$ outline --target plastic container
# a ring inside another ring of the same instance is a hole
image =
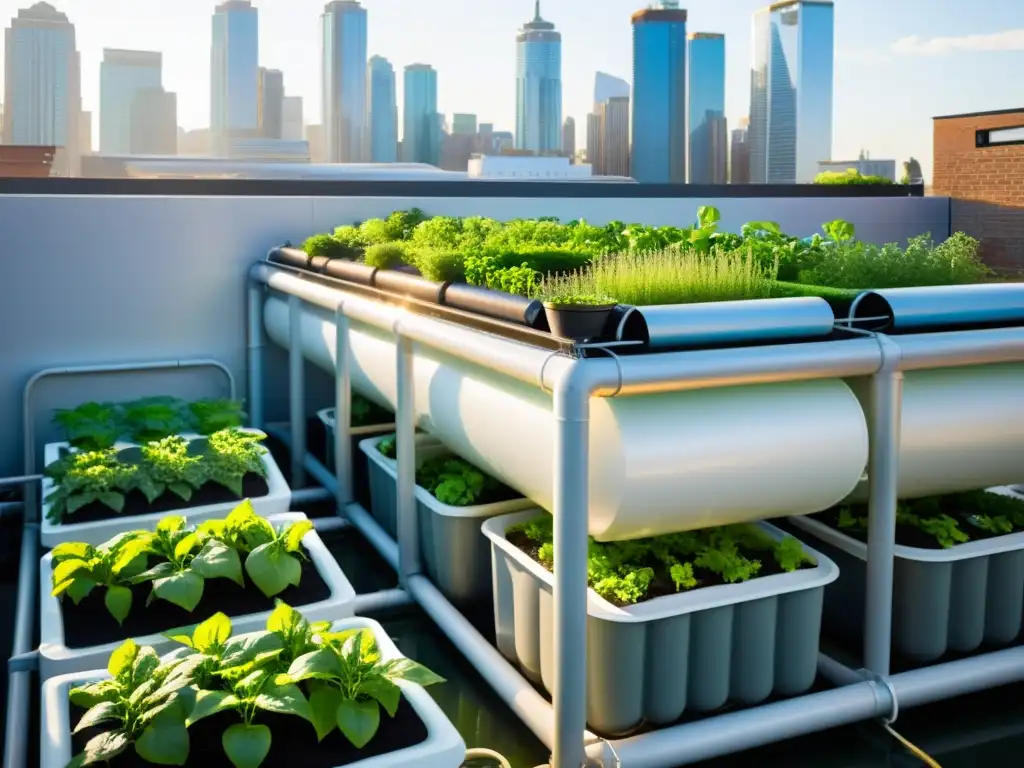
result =
[[[968,653],[985,647],[1011,644],[1020,634],[1024,612],[1024,533],[1017,533],[935,550],[896,545],[895,554],[892,630],[894,650],[914,662],[931,662],[950,652]],[[867,545],[813,518],[791,518],[790,523],[818,539],[820,548],[839,564],[840,578],[826,591],[824,617],[826,630],[859,639],[863,632]],[[989,491],[1013,495],[1007,488],[994,488]]]
[[[351,444],[353,472],[352,482],[355,501],[369,511],[371,504],[368,472],[369,470],[366,456],[358,447],[360,442],[368,437],[381,436],[395,431],[395,423],[351,427],[349,431]],[[326,443],[327,468],[334,470],[334,450],[335,408],[327,408],[317,412],[317,416],[325,428],[327,438]]]
[[[396,461],[380,454],[376,447],[382,438],[370,438],[359,441],[358,450],[367,462],[371,504],[368,510],[377,523],[394,539],[397,535],[397,489],[396,485],[397,467]],[[415,440],[419,457],[421,449],[438,446],[438,441],[427,434],[417,434]]]
[[[554,336],[581,342],[598,340],[603,338],[615,305],[611,304],[597,305],[575,305],[544,302],[543,304],[550,329]]]
[[[482,505],[459,507],[445,505],[425,489],[417,485],[415,490],[422,558],[428,575],[450,601],[463,604],[485,601],[491,594],[491,557],[488,542],[481,532],[481,523],[490,518],[533,507],[534,503],[528,499],[522,498]],[[389,492],[389,510],[397,508],[397,466],[395,461],[386,458],[376,448],[380,438],[372,438],[360,442],[360,451],[368,460],[374,474],[373,490],[375,499]],[[445,446],[434,444],[417,448],[417,464],[427,459],[452,453]]]
[[[420,686],[404,681],[397,681],[404,696],[426,727],[428,736],[423,742],[408,748],[348,764],[346,768],[458,768],[464,762],[466,746],[458,732],[428,693]],[[67,674],[50,679],[43,684],[41,700],[40,768],[64,768],[72,758],[71,717],[68,695],[72,687],[107,678],[105,658],[103,664],[90,671]],[[333,623],[332,631],[339,632],[350,629],[369,629],[374,634],[381,657],[384,661],[405,658],[378,622],[363,618],[350,618]],[[191,755],[185,768],[228,763],[223,755]],[[309,738],[316,738],[310,727]]]
[[[72,649],[65,645],[63,621],[58,598],[52,596],[52,555],[48,553],[41,559],[39,572],[40,586],[40,624],[39,671],[41,680],[61,674],[103,667],[110,654],[121,642]],[[330,594],[326,600],[295,607],[311,620],[336,620],[352,615],[356,591],[314,529],[304,536],[302,542],[320,576],[328,586]],[[255,631],[263,628],[272,609],[263,612],[231,617],[235,633]],[[175,644],[159,634],[134,638],[138,644],[152,646],[159,654],[170,650]],[[307,518],[303,513],[287,513],[268,517],[276,527]],[[195,615],[196,624],[209,617]],[[147,610],[141,605],[134,605],[132,610]],[[177,625],[170,625],[167,630],[175,629]],[[248,588],[257,589],[250,583]]]
[[[170,514],[181,515],[189,523],[225,516],[239,504],[238,500],[130,516],[117,515],[103,520],[81,523],[52,523],[48,517],[51,505],[45,502],[46,497],[55,485],[52,479],[45,477],[42,481],[43,517],[40,526],[40,541],[43,548],[51,548],[63,542],[83,542],[95,545],[101,544],[120,532],[127,530],[154,530],[159,521]],[[250,499],[256,514],[265,517],[289,511],[291,490],[268,449],[261,457],[266,470],[267,494]],[[47,466],[59,459],[62,451],[71,447],[67,442],[47,444],[44,449],[44,461]],[[135,443],[119,442],[115,447],[120,450],[135,447]],[[184,437],[190,440],[203,439],[202,435],[185,433]],[[246,428],[239,431],[255,434],[265,434],[259,430]]]
[[[588,600],[587,669],[587,721],[597,734],[616,735],[628,732],[645,721],[657,725],[672,723],[685,713],[713,711],[731,701],[752,705],[775,695],[791,696],[809,690],[816,676],[824,586],[836,580],[839,570],[831,560],[805,545],[805,550],[818,560],[815,568],[758,578],[741,584],[721,585],[658,598],[624,608],[616,607],[590,590]],[[482,527],[492,546],[496,634],[499,651],[550,692],[553,686],[553,574],[506,540],[506,528],[534,517],[538,509],[490,519]],[[782,532],[767,523],[758,524],[773,537],[782,538]]]

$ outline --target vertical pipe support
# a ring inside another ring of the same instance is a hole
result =
[[[334,468],[337,485],[337,500],[339,509],[343,509],[354,500],[353,489],[353,465],[350,433],[351,423],[351,380],[350,359],[348,351],[349,329],[349,320],[343,313],[344,301],[338,305],[335,311],[336,338],[335,343],[335,422],[333,438],[333,447],[335,462]]]
[[[247,311],[247,395],[250,426],[256,429],[263,429],[265,422],[263,384],[265,337],[263,310],[264,292],[262,286],[254,281],[250,281],[248,288]]]
[[[588,382],[586,364],[578,360],[554,386],[553,401],[556,424],[554,459],[553,515],[554,519],[553,542],[556,567],[553,594],[554,625],[553,630],[554,654],[553,675],[554,742],[552,746],[552,768],[579,768],[586,765],[585,735],[586,721],[587,609],[588,600],[589,424],[591,386]]]
[[[416,457],[415,452],[415,394],[413,344],[411,339],[402,334],[400,322],[395,322],[397,358],[396,433],[397,487],[397,540],[399,551],[399,577],[401,585],[406,588],[406,578],[420,574],[419,538],[415,486]]]
[[[901,353],[897,344],[887,337],[878,334],[877,338],[882,352],[882,366],[871,378],[868,421],[869,433],[869,519],[867,549],[864,642],[864,664],[868,670],[883,677],[889,675],[892,619],[895,535],[902,405],[903,373],[900,369]]]
[[[306,481],[304,459],[307,449],[305,410],[304,396],[305,392],[305,364],[302,345],[302,301],[298,296],[292,295],[288,298],[289,310],[289,414],[291,437],[290,463],[291,467],[291,485],[294,489],[303,487]]]
[[[27,523],[23,526],[19,565],[18,594],[15,612],[15,625],[11,653],[12,658],[31,652],[37,596],[38,540],[39,532],[37,523]],[[30,696],[33,677],[29,670],[14,670],[8,665],[8,688],[5,730],[4,768],[26,768],[31,719]]]

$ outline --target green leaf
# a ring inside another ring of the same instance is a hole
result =
[[[200,651],[205,652],[213,648],[221,646],[231,637],[232,625],[228,616],[222,612],[218,612],[195,627],[193,635],[194,647]]]
[[[56,586],[66,581],[83,576],[87,576],[91,571],[90,564],[84,560],[76,559],[67,559],[60,562],[53,568],[52,577],[52,584]]]
[[[68,514],[72,514],[87,505],[97,500],[97,494],[92,492],[77,493],[68,497],[66,501],[66,509]]]
[[[445,679],[434,673],[425,667],[410,659],[404,658],[395,661],[389,668],[385,676],[392,680],[402,679],[423,686],[427,686],[445,682]]]
[[[329,648],[323,648],[304,654],[295,659],[289,667],[286,675],[291,682],[300,682],[307,679],[326,679],[340,676],[342,672],[340,661],[335,651]]]
[[[107,609],[120,626],[128,614],[130,610],[132,602],[132,591],[127,587],[116,585],[110,585],[106,590],[104,598],[104,602]]]
[[[198,535],[193,532],[183,537],[175,546],[173,555],[175,560],[179,560],[191,552],[198,542]]]
[[[312,720],[312,715],[308,701],[297,686],[293,684],[273,685],[265,687],[255,700],[256,705],[260,708],[270,712],[294,715],[310,721]]]
[[[266,758],[271,746],[271,731],[266,725],[247,725],[238,723],[232,725],[223,732],[222,743],[225,753],[235,768],[258,768]]]
[[[90,544],[82,542],[65,542],[58,545],[51,550],[51,557],[53,562],[58,563],[64,560],[71,558],[83,560],[88,560],[93,556],[94,548]]]
[[[245,569],[255,585],[268,597],[272,597],[283,591],[290,585],[297,585],[301,575],[301,566],[295,557],[283,551],[279,542],[272,542],[258,546],[246,558]]]
[[[283,649],[283,642],[280,636],[276,633],[264,631],[258,631],[234,636],[227,641],[221,656],[222,664],[226,667],[241,665],[250,661],[260,654]]]
[[[340,690],[330,685],[319,685],[312,689],[308,700],[310,705],[311,715],[310,719],[316,730],[320,742],[336,728],[336,713],[342,698]]]
[[[168,639],[185,646],[189,649],[193,649],[194,647],[192,637],[188,634],[184,633],[187,629],[175,629],[161,634]]]
[[[269,617],[266,626],[268,631],[281,633],[286,635],[291,633],[304,619],[300,613],[282,601],[277,601],[277,604]]]
[[[113,491],[108,491],[97,494],[97,500],[109,508],[118,513],[122,512],[125,504],[125,496],[121,493]]]
[[[94,763],[107,762],[123,752],[129,745],[128,735],[122,730],[102,732],[94,737],[85,745],[83,765],[88,765]]]
[[[376,699],[392,719],[397,712],[401,697],[401,690],[396,684],[385,678],[373,677],[363,681],[360,686],[360,691]]]
[[[146,679],[154,673],[160,665],[160,658],[154,649],[149,646],[143,646],[140,649],[133,663],[132,672],[132,680],[137,684],[141,681]]]
[[[113,680],[106,679],[84,686],[71,689],[69,693],[69,699],[74,705],[82,708],[89,709],[103,701],[116,701],[118,697],[118,684]]]
[[[130,583],[137,584],[167,577],[171,575],[175,572],[174,566],[170,563],[165,561],[157,564],[157,565],[129,579]]]
[[[223,691],[199,690],[196,696],[195,704],[186,722],[188,727],[205,718],[236,706],[241,702],[233,694]]]
[[[187,502],[190,501],[193,494],[193,487],[186,483],[171,483],[168,487],[169,489],[183,500]]]
[[[244,587],[244,581],[242,573],[242,564],[238,553],[235,549],[215,540],[209,540],[203,547],[190,564],[191,569],[205,578],[227,578]]]
[[[340,730],[353,745],[361,749],[371,740],[378,730],[380,719],[380,711],[377,702],[373,699],[358,701],[342,698],[336,710],[336,722]]]
[[[289,525],[282,537],[285,543],[286,552],[295,552],[300,548],[303,537],[314,528],[312,521],[308,520],[301,520]]]
[[[121,645],[111,653],[108,663],[107,669],[110,676],[116,679],[124,672],[130,671],[133,663],[139,651],[139,647],[132,639],[128,639]]]
[[[86,598],[97,585],[95,581],[83,578],[77,578],[72,580],[70,584],[66,589],[66,593],[76,605],[82,600]]]
[[[160,713],[144,731],[135,744],[135,750],[139,756],[151,763],[162,765],[184,765],[189,757],[190,741],[186,726],[178,710],[170,707]]]
[[[153,582],[153,595],[180,607],[189,612],[193,611],[202,598],[204,583],[203,578],[197,574],[190,571],[182,571],[168,577],[159,579]]]
[[[155,530],[159,533],[173,534],[185,527],[185,520],[184,516],[173,515],[161,518]]]
[[[102,701],[91,708],[83,715],[74,729],[72,733],[77,733],[87,728],[114,720],[121,721],[120,706],[115,701]]]

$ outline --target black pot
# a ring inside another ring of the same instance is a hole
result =
[[[323,268],[324,274],[331,277],[367,286],[372,284],[378,268],[342,259],[331,259]]]
[[[389,270],[378,270],[375,275],[373,284],[375,288],[405,296],[426,302],[441,304],[443,294],[447,284],[431,281],[417,275],[405,271]]]
[[[545,313],[553,335],[579,342],[600,340],[604,336],[609,317],[615,308],[616,304],[592,305],[569,305],[544,302]]]
[[[538,329],[546,329],[546,322],[541,301],[463,283],[453,283],[447,287],[443,299],[445,305],[458,309]]]

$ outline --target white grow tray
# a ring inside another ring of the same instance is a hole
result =
[[[351,763],[344,768],[458,768],[464,763],[466,747],[464,741],[438,705],[422,687],[406,681],[398,681],[403,695],[421,719],[427,731],[427,739],[409,748]],[[43,683],[41,701],[41,730],[40,768],[64,768],[72,757],[69,692],[72,687],[109,677],[102,666],[88,671],[65,674],[51,679]],[[332,628],[335,632],[351,629],[368,629],[374,633],[382,659],[389,660],[404,657],[378,622],[364,618],[350,618],[335,622]],[[191,756],[185,767],[228,763],[222,756]],[[309,618],[305,608],[301,611]]]
[[[180,515],[191,523],[225,516],[238,505],[239,500],[131,516],[117,515],[103,520],[81,523],[68,522],[56,524],[47,519],[51,504],[45,503],[45,498],[56,485],[49,476],[42,479],[43,517],[40,529],[40,540],[43,548],[52,548],[63,542],[84,542],[97,546],[124,530],[154,530],[159,521],[169,515]],[[291,500],[291,490],[268,449],[262,458],[266,470],[267,494],[250,500],[257,515],[266,517],[288,511]],[[44,461],[47,466],[59,459],[61,450],[71,448],[67,442],[46,444],[44,451]],[[119,450],[135,447],[135,443],[119,442],[114,446]],[[183,434],[189,441],[205,437],[194,433]],[[262,431],[248,428],[240,431],[263,435]],[[73,520],[73,514],[68,519]]]
[[[366,425],[355,427],[350,427],[349,434],[354,436],[365,435],[369,435],[386,431],[391,432],[395,431],[396,425],[393,423],[386,423]],[[319,420],[327,429],[329,434],[333,434],[335,427],[335,408],[331,407],[320,410],[316,413]]]
[[[45,680],[53,676],[104,667],[111,653],[123,640],[102,645],[79,648],[68,648],[64,642],[64,630],[59,598],[52,597],[52,553],[47,553],[41,560],[39,572],[40,588],[40,679]],[[350,617],[353,613],[355,591],[316,531],[311,529],[303,538],[302,542],[315,568],[328,587],[330,594],[326,600],[295,607],[310,621],[333,620]],[[263,629],[272,610],[239,616],[229,615],[235,634]],[[141,646],[151,646],[159,653],[164,653],[177,645],[160,634],[154,634],[133,638]],[[268,517],[275,527],[306,519],[303,513],[285,513]],[[209,617],[196,614],[195,624]],[[143,610],[142,606],[135,606],[136,610]],[[166,630],[176,629],[169,625]]]

